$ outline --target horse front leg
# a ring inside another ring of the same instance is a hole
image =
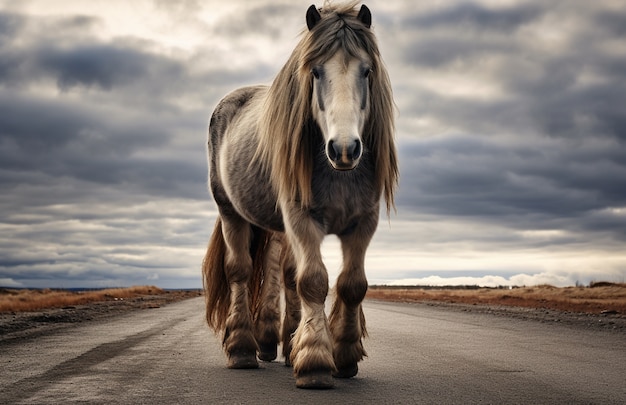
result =
[[[225,325],[223,340],[223,346],[228,358],[227,367],[237,369],[258,368],[258,363],[256,357],[258,347],[252,329],[252,319],[249,298],[249,284],[252,271],[252,259],[250,255],[250,244],[252,236],[252,231],[250,225],[242,219],[223,219],[223,233],[226,249],[224,260],[224,268],[226,277],[230,290],[230,305],[227,319]]]
[[[297,209],[293,209],[285,216],[286,231],[296,262],[296,288],[301,301],[301,320],[292,340],[292,349],[290,357],[296,379],[296,386],[300,388],[329,388],[333,387],[332,374],[335,370],[332,352],[332,345],[328,321],[325,314],[325,302],[328,292],[328,275],[322,260],[320,248],[324,235],[323,231],[319,223],[315,222],[308,214]]]
[[[333,355],[337,369],[333,376],[340,378],[349,378],[355,376],[358,371],[358,363],[366,354],[362,342],[362,337],[366,336],[365,319],[361,305],[367,291],[368,285],[364,269],[364,260],[366,250],[377,226],[378,218],[378,212],[362,219],[354,230],[348,234],[340,235],[343,257],[343,267],[336,284],[336,298],[331,311],[330,320],[330,327],[333,338]]]

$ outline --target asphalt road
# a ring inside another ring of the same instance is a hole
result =
[[[149,403],[188,404],[247,403],[296,404],[303,403],[326,404],[475,404],[558,404],[626,404],[626,335],[619,333],[584,329],[416,304],[394,304],[369,301],[364,305],[370,334],[364,345],[370,356],[360,364],[359,376],[349,380],[336,380],[336,388],[325,392],[296,389],[291,370],[281,362],[265,363],[257,370],[228,370],[218,341],[203,323],[203,298],[197,298],[159,308],[134,312],[99,322],[90,322],[57,330],[34,338],[0,345],[0,403],[115,403],[132,404]]]

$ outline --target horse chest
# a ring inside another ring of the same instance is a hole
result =
[[[358,222],[360,218],[366,215],[378,215],[378,199],[373,191],[374,185],[372,181],[373,176],[368,176],[369,171],[367,167],[363,167],[350,172],[323,171],[313,180],[313,196],[312,207],[310,211],[312,217],[323,226],[328,234],[343,234],[349,232]]]

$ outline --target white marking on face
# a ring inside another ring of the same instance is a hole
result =
[[[369,76],[370,68],[365,59],[353,58],[346,64],[343,53],[338,51],[334,56],[325,63],[312,67],[313,83],[313,94],[312,98],[313,114],[323,134],[326,144],[326,154],[333,168],[340,170],[350,170],[356,168],[363,153],[362,136],[365,120],[369,111]]]

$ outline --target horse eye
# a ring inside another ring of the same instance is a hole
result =
[[[373,69],[369,68],[363,71],[363,76],[364,78],[368,78],[372,70]]]
[[[317,68],[313,68],[311,71],[311,72],[315,79],[319,79],[320,77],[320,73],[318,69]]]

